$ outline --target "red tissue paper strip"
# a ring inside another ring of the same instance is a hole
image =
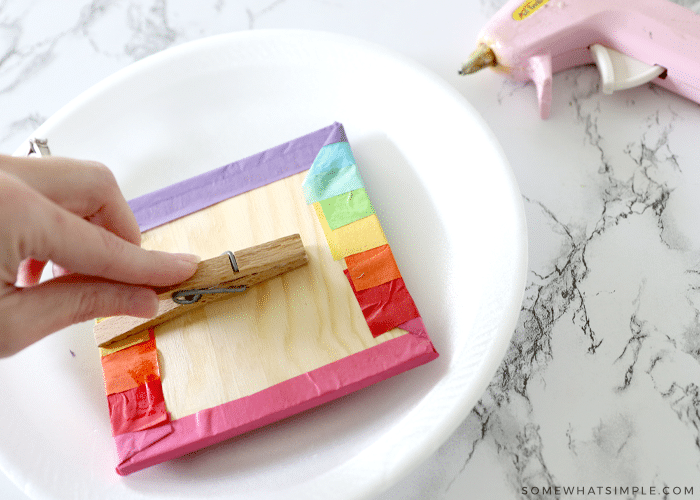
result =
[[[420,316],[415,304],[408,291],[402,278],[396,279],[374,287],[363,290],[356,290],[347,269],[344,272],[352,288],[372,335],[376,337],[410,320]]]
[[[109,412],[114,436],[130,432],[140,431],[169,421],[162,390],[161,380],[154,380],[132,389],[118,393],[108,395]]]

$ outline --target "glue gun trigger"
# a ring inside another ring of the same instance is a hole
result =
[[[598,69],[600,74],[602,90],[604,94],[611,94],[615,91],[632,88],[650,82],[664,73],[666,69],[658,65],[650,65],[609,48],[595,43],[589,49]]]

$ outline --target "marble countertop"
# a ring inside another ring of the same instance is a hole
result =
[[[524,201],[529,231],[529,275],[520,317],[507,356],[478,404],[450,438],[415,471],[377,498],[382,499],[483,499],[692,497],[700,495],[700,236],[696,214],[700,212],[700,152],[698,148],[699,106],[651,85],[609,95],[601,94],[598,74],[594,67],[582,67],[554,75],[551,119],[540,121],[533,85],[512,84],[489,70],[466,78],[456,75],[462,61],[471,52],[479,29],[504,0],[405,2],[382,0],[209,0],[198,2],[179,0],[2,0],[0,10],[0,153],[12,153],[38,125],[87,88],[132,62],[172,46],[219,33],[251,29],[296,28],[340,32],[388,46],[418,61],[454,86],[483,115],[500,142],[514,170]],[[0,476],[0,494],[7,499],[27,499],[6,477]],[[700,12],[700,2],[684,1],[686,6]]]

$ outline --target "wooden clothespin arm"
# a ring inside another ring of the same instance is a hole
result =
[[[160,299],[158,314],[153,319],[148,319],[125,316],[116,316],[103,319],[94,326],[94,334],[98,346],[103,347],[133,334],[158,325],[199,308],[206,304],[235,295],[227,292],[236,290],[241,291],[257,284],[303,266],[309,261],[299,234],[296,234],[265,243],[200,262],[197,270],[193,276],[184,282],[170,287],[160,287],[155,289]]]

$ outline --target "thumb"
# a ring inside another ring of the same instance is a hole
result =
[[[128,315],[142,317],[152,317],[157,313],[158,301],[156,294],[152,289],[120,283],[115,283],[84,276],[69,275],[51,280],[32,287],[18,288],[0,297],[0,357],[9,356],[52,333],[73,324],[99,317],[119,315]]]

